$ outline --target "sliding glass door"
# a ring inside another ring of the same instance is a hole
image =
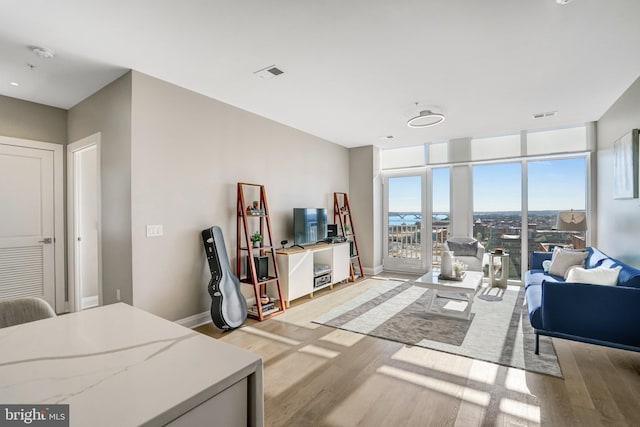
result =
[[[425,174],[415,174],[413,175],[398,175],[385,177],[384,186],[384,249],[383,266],[385,270],[407,272],[424,273],[427,269],[427,255],[428,245],[431,241],[431,237],[425,234],[425,202],[424,191],[425,187]]]

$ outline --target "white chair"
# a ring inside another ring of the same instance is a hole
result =
[[[40,298],[34,297],[5,300],[0,301],[0,328],[8,327],[20,324],[53,317],[56,317],[56,314],[52,308],[47,302]]]
[[[485,251],[484,247],[478,240],[468,237],[451,237],[444,244],[444,250],[454,252],[454,258],[467,265],[469,271],[483,271],[483,267],[482,263]],[[474,248],[476,253],[472,253]]]

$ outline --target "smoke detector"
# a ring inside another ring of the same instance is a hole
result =
[[[55,54],[53,50],[46,48],[34,46],[32,46],[31,49],[34,54],[39,57],[43,59],[50,59],[54,58]]]

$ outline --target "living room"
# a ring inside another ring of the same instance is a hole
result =
[[[211,84],[198,91],[189,79],[200,80],[218,66],[213,54],[178,78],[173,73],[192,66],[172,61],[174,30],[155,40],[114,35],[120,44],[134,43],[142,52],[129,51],[123,58],[93,57],[71,30],[61,31],[59,23],[30,16],[30,6],[6,5],[1,8],[7,22],[2,39],[8,53],[20,52],[11,67],[33,62],[32,76],[55,70],[56,61],[86,59],[82,65],[103,79],[76,101],[45,102],[38,92],[20,93],[30,87],[17,73],[8,78],[20,84],[0,91],[0,136],[65,145],[99,133],[101,181],[101,306],[121,301],[165,319],[191,327],[207,317],[211,300],[206,286],[210,278],[199,232],[215,224],[222,228],[230,255],[236,246],[236,182],[253,182],[266,185],[275,241],[292,240],[292,208],[325,207],[332,213],[334,192],[349,192],[365,275],[381,274],[385,249],[383,172],[380,162],[391,150],[448,142],[447,160],[436,165],[451,167],[452,187],[466,182],[466,194],[458,190],[451,199],[452,226],[456,235],[472,235],[470,181],[474,163],[469,146],[473,139],[584,127],[584,149],[577,152],[560,148],[551,156],[579,155],[586,159],[585,209],[588,213],[587,244],[637,267],[640,263],[634,237],[640,232],[636,199],[614,199],[613,143],[640,124],[640,62],[632,48],[640,38],[634,19],[639,6],[628,0],[606,7],[578,0],[562,6],[551,0],[537,10],[528,4],[523,10],[500,2],[465,13],[457,6],[427,5],[436,8],[428,22],[443,34],[437,41],[465,54],[444,72],[470,68],[487,80],[464,75],[457,79],[472,87],[443,86],[451,93],[465,91],[481,105],[493,97],[502,99],[502,109],[480,109],[475,103],[466,107],[467,123],[434,84],[412,79],[418,94],[395,82],[415,75],[387,77],[388,88],[358,82],[366,70],[380,63],[379,57],[348,55],[369,37],[382,44],[388,34],[373,31],[359,20],[398,31],[405,27],[391,18],[410,14],[413,6],[430,15],[429,6],[406,3],[394,12],[382,7],[329,8],[321,12],[326,29],[306,32],[321,38],[336,34],[324,48],[311,51],[291,34],[303,34],[314,15],[299,6],[277,19],[261,6],[251,15],[235,9],[227,12],[245,27],[265,28],[258,18],[297,25],[287,34],[288,48],[300,62],[322,62],[343,38],[349,45],[332,60],[361,66],[339,78],[328,77],[330,90],[323,98],[309,87],[334,71],[318,63],[314,77],[295,77],[299,62],[285,61],[282,53],[267,60],[268,43],[277,44],[275,34],[254,37],[227,29],[225,39],[243,56]],[[351,354],[345,365],[330,366],[295,352],[302,347],[317,346],[330,331],[279,322],[274,319],[222,339],[261,354],[265,364],[266,424],[409,424],[418,418],[395,418],[405,404],[428,424],[541,423],[633,424],[640,422],[638,412],[628,399],[639,389],[637,354],[553,339],[565,380],[511,370],[434,351],[426,352],[378,339],[335,333],[333,338],[354,343],[344,351],[371,352],[371,357]],[[519,56],[503,35],[516,30],[495,16],[498,6],[509,17],[530,14],[549,21],[504,19],[531,27],[545,21],[556,38],[531,30],[527,42],[561,43],[546,57],[544,49]],[[119,28],[121,16],[105,5],[78,15],[106,17],[107,29],[64,16],[77,6],[70,3],[59,8],[37,4],[72,29],[107,38],[110,31]],[[398,383],[366,374],[393,358],[422,360],[422,368],[410,368],[414,373],[428,371],[409,387],[419,398]],[[485,19],[505,34],[489,34],[492,47],[474,51],[455,38],[456,30],[466,38],[483,32],[460,32],[461,26]],[[440,106],[448,120],[428,130],[407,129],[406,120],[420,112],[415,103]],[[59,313],[71,310],[64,276],[56,285],[52,304]],[[495,49],[503,55],[500,65],[506,73],[484,73],[481,55]],[[505,83],[506,76],[523,70],[509,68],[511,62],[538,63],[523,81]],[[431,64],[382,50],[394,60],[428,75]],[[294,414],[287,412],[287,402],[306,401],[326,388],[334,390],[336,398],[324,397],[306,411],[299,403],[291,403]],[[322,364],[327,382],[317,381],[308,389],[298,381]],[[34,56],[27,45],[45,43],[57,52],[52,60]],[[275,62],[285,73],[264,81],[252,73]],[[392,113],[377,100],[373,88],[388,102],[387,92],[403,93]],[[242,64],[248,77],[237,84],[223,84]],[[373,109],[396,120],[399,129],[386,130]],[[459,397],[476,391],[491,396],[484,404]],[[149,224],[162,224],[163,234],[154,239],[145,233]],[[296,81],[297,94],[284,95],[283,78]],[[524,91],[530,85],[541,94],[509,98],[506,93]],[[361,101],[346,105],[326,98],[338,99],[352,92]],[[557,116],[534,122],[530,114],[558,110]],[[428,40],[435,33],[405,32],[406,39]],[[62,88],[73,73],[61,76],[46,83]],[[58,257],[57,271],[68,269],[64,247]],[[381,402],[403,396],[386,415]],[[522,104],[528,117],[513,119],[511,111]],[[494,371],[493,384],[479,386],[476,378],[490,376]],[[521,161],[527,157],[526,149],[516,156],[490,159]],[[291,125],[276,119],[279,110],[290,115]],[[555,95],[563,91],[580,94],[567,101]],[[565,64],[561,55],[580,57],[581,62]],[[584,69],[591,61],[603,67],[598,73]],[[510,381],[529,391],[515,396]],[[157,17],[171,29],[170,12]],[[429,415],[417,408],[431,398]],[[142,4],[132,17],[156,7]],[[156,67],[135,58],[149,54]],[[224,98],[235,90],[241,95],[232,102]],[[344,29],[351,24],[363,32],[353,34]],[[435,164],[426,163],[414,170],[431,170]],[[301,363],[294,373],[287,360]],[[374,103],[372,110],[348,114]],[[198,35],[188,35],[188,42],[196,42]],[[350,388],[349,380],[363,386]]]

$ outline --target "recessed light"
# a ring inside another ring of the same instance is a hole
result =
[[[17,82],[11,81],[10,84],[11,85],[15,87],[17,87],[21,85]]]
[[[53,50],[46,48],[35,46],[31,46],[31,49],[34,54],[39,57],[45,59],[50,59],[54,58],[55,54]]]

